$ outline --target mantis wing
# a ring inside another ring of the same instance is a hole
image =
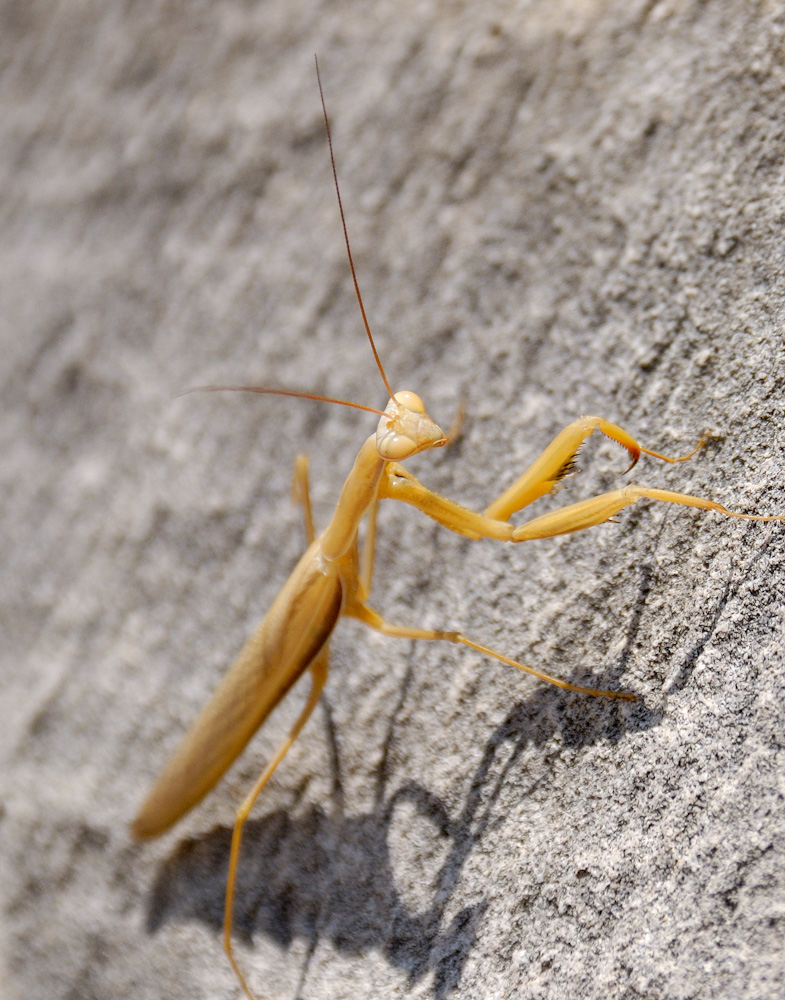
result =
[[[343,585],[337,570],[325,570],[315,542],[305,553],[258,628],[251,637],[186,735],[175,754],[157,781],[132,825],[132,835],[138,839],[154,837],[166,831],[207,794],[231,765],[267,717],[327,643],[340,616],[343,602]]]

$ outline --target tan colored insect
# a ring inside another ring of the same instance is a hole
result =
[[[596,429],[624,447],[631,454],[631,469],[643,453],[670,463],[688,459],[700,448],[681,458],[670,458],[641,447],[626,431],[598,416],[583,416],[563,430],[523,475],[480,514],[463,507],[423,486],[400,463],[414,454],[447,444],[449,439],[430,418],[421,399],[413,391],[392,392],[375,347],[359,291],[337,179],[330,129],[316,67],[332,168],[349,262],[365,329],[389,398],[385,411],[308,394],[256,387],[205,387],[299,396],[352,406],[379,414],[377,429],[362,445],[343,489],[330,525],[316,538],[310,508],[306,458],[299,457],[295,467],[295,497],[303,504],[309,545],[256,632],[252,635],[151,791],[131,827],[135,838],[151,838],[164,833],[212,789],[275,707],[306,670],[311,671],[312,689],[306,704],[288,736],[236,812],[227,879],[223,939],[227,957],[247,997],[254,999],[232,951],[233,900],[243,828],[253,805],[313,711],[327,678],[329,640],[341,616],[356,618],[385,635],[459,643],[562,688],[587,694],[634,700],[634,694],[589,689],[557,679],[478,644],[458,632],[391,625],[367,604],[373,571],[377,505],[383,498],[407,502],[450,530],[468,538],[520,542],[580,531],[610,520],[625,507],[644,498],[695,507],[749,520],[782,520],[785,515],[767,517],[735,513],[712,501],[666,490],[630,485],[546,514],[515,527],[508,518],[552,490],[570,473],[575,455],[581,445]],[[358,543],[358,531],[365,516],[369,517],[362,555]]]

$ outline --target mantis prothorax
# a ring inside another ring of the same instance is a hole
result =
[[[575,455],[582,444],[596,429],[628,450],[633,468],[642,453],[671,463],[689,459],[702,443],[688,455],[672,458],[641,447],[627,431],[598,416],[582,416],[562,431],[519,479],[479,514],[427,489],[399,463],[417,453],[447,444],[449,439],[428,415],[420,397],[411,391],[392,392],[371,334],[357,280],[337,178],[330,131],[317,63],[316,69],[332,169],[349,263],[365,330],[390,401],[384,411],[310,394],[247,386],[211,386],[206,389],[233,389],[303,397],[357,407],[380,415],[376,431],[362,444],[328,527],[316,537],[311,514],[306,459],[300,455],[295,466],[294,494],[304,508],[309,546],[258,627],[183,740],[144,803],[131,828],[135,838],[150,838],[163,834],[211,790],[272,711],[306,670],[311,672],[312,690],[293,728],[236,812],[227,879],[223,939],[227,957],[247,997],[255,1000],[235,959],[232,943],[233,900],[243,827],[255,802],[312,713],[327,679],[329,639],[341,616],[355,618],[386,635],[461,644],[564,689],[597,696],[635,700],[634,694],[590,689],[558,679],[480,645],[456,631],[433,630],[390,624],[368,605],[373,570],[377,504],[383,499],[396,499],[412,505],[448,529],[467,538],[519,542],[579,531],[601,524],[640,499],[664,501],[752,520],[782,520],[785,515],[769,517],[735,513],[716,502],[672,491],[631,485],[559,509],[514,527],[508,521],[512,515],[553,490],[571,472]],[[358,542],[358,529],[365,516],[369,517],[362,554]]]

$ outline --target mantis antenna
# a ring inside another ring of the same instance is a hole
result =
[[[359,286],[352,254],[338,180],[330,128],[319,70],[318,57],[314,55],[317,79],[324,120],[332,171],[346,248],[351,272],[357,299],[368,339],[377,365],[389,397],[393,399],[394,393],[387,378],[376,347],[367,318]]]
[[[315,67],[334,183],[346,249],[354,287],[364,326],[373,355],[388,395],[392,399],[395,395],[388,380],[375,344],[366,313],[355,268],[337,174],[330,127],[319,69],[318,57],[314,55]],[[375,408],[344,400],[312,393],[255,386],[210,385],[193,387],[177,394],[184,395],[195,392],[230,391],[250,392],[308,399],[350,407],[384,416],[385,412]]]

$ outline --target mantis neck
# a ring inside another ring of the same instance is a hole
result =
[[[372,434],[363,444],[356,458],[352,469],[343,487],[337,506],[330,523],[321,536],[322,557],[329,562],[344,555],[355,541],[361,521],[370,506],[376,500],[379,482],[386,462],[377,454],[376,435]]]

